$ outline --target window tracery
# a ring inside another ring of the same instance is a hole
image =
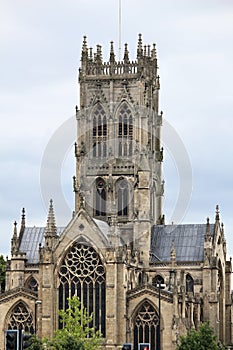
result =
[[[93,141],[93,157],[99,158],[106,157],[107,155],[107,149],[106,145],[107,137],[107,120],[105,112],[101,104],[97,103],[94,110],[93,117],[93,127],[92,131]]]
[[[133,139],[133,120],[131,111],[127,103],[123,102],[122,106],[120,107],[118,119],[118,155],[119,157],[126,156],[132,156],[133,149],[132,145]]]
[[[59,272],[59,309],[67,310],[68,305],[66,299],[75,295],[79,297],[82,306],[86,308],[88,316],[93,313],[93,323],[91,326],[98,330],[105,336],[105,305],[106,301],[105,290],[105,269],[99,256],[94,249],[95,248],[79,243],[75,243],[70,249],[66,255],[60,267]],[[58,326],[62,328],[62,323]]]
[[[150,343],[151,345],[151,350],[155,350],[156,340],[156,330],[159,322],[159,318],[158,314],[152,305],[147,301],[145,301],[141,306],[135,318],[134,323],[134,349],[138,349],[138,343]]]
[[[38,292],[38,284],[35,278],[33,276],[29,278],[26,283],[26,288],[27,288],[33,291]]]
[[[33,318],[32,313],[31,313],[23,302],[20,302],[16,304],[16,305],[13,309],[9,317],[7,329],[14,329],[23,330],[26,332],[33,334],[34,332],[33,322]]]

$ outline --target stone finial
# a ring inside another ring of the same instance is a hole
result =
[[[144,45],[144,51],[143,54],[145,58],[147,54],[147,47],[148,46]]]
[[[172,242],[170,255],[170,259],[172,263],[175,263],[176,259],[176,252],[174,243],[174,239]]]
[[[22,208],[22,212],[21,223],[21,231],[25,229],[25,208]]]
[[[206,229],[205,240],[211,240],[210,225],[209,221],[209,217],[207,217]]]
[[[216,205],[216,212],[215,221],[219,221],[220,220],[219,211],[219,207],[220,206]]]
[[[96,59],[96,63],[101,65],[102,63],[102,49],[101,45],[97,45]]]
[[[142,34],[140,34],[138,35],[138,39],[137,54],[137,58],[141,58],[143,55],[143,51],[142,38]]]
[[[128,47],[127,43],[125,43],[124,58],[123,57],[124,63],[129,63],[129,54]]]
[[[156,59],[157,58],[156,45],[154,42],[153,47],[151,54],[152,59]]]
[[[111,64],[115,63],[115,57],[114,48],[114,44],[112,40],[110,43],[110,60],[109,58],[110,63],[113,63]]]
[[[83,40],[82,53],[81,57],[82,61],[84,61],[88,59],[88,54],[87,41],[87,37],[85,36],[84,35]]]
[[[89,60],[92,61],[93,61],[93,49],[91,46],[89,49]]]
[[[15,220],[14,224],[13,237],[13,239],[17,239],[17,223]]]
[[[53,206],[53,201],[51,198],[50,202],[49,211],[48,215],[46,228],[45,232],[45,236],[56,236],[56,229],[55,218]]]

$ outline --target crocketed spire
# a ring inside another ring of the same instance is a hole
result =
[[[53,201],[51,198],[50,202],[49,211],[48,215],[46,228],[45,235],[46,236],[56,236],[56,232],[57,232],[56,228],[54,212],[53,205]]]

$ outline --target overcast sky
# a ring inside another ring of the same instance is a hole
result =
[[[74,173],[74,163],[73,154],[71,150],[75,135],[72,125],[74,118],[75,105],[79,105],[78,90],[78,72],[83,35],[88,35],[88,46],[102,45],[105,60],[109,59],[109,44],[112,39],[115,43],[115,51],[118,56],[119,36],[118,0],[0,0],[0,116],[1,120],[0,137],[0,230],[1,234],[0,253],[9,254],[14,219],[20,224],[21,210],[25,206],[27,226],[44,226],[46,222],[48,201],[44,194],[46,186],[40,178],[46,156],[57,143],[61,130],[71,130],[70,136],[64,141],[65,147],[62,151],[57,147],[57,153],[62,152],[62,164],[58,170],[56,181],[60,180],[61,172],[61,188],[71,212],[73,208],[72,177]],[[220,205],[220,216],[225,225],[229,254],[233,254],[233,90],[233,0],[223,0],[122,0],[122,44],[129,43],[130,59],[135,60],[138,33],[142,33],[144,44],[157,44],[159,72],[161,78],[160,107],[166,120],[173,128],[173,134],[180,140],[191,164],[192,178],[186,179],[192,186],[192,193],[183,223],[205,223],[207,215],[214,222],[216,204]],[[185,172],[188,165],[187,161],[182,165],[177,165],[176,150],[170,150],[172,142],[164,145],[166,149],[164,163],[165,192],[164,211],[167,223],[170,223],[179,193],[185,185],[180,179],[180,169]],[[63,225],[71,219],[68,212],[68,217],[62,218],[56,217],[57,225]],[[54,202],[55,211],[59,212],[59,203]]]

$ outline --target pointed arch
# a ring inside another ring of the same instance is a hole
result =
[[[96,179],[95,184],[95,191],[94,202],[95,200],[94,207],[94,211],[95,211],[94,215],[99,217],[100,216],[106,216],[106,206],[107,197],[106,188],[106,182],[100,177]]]
[[[75,295],[79,297],[81,304],[87,311],[87,316],[93,314],[93,324],[90,326],[100,331],[103,336],[105,336],[106,314],[106,277],[105,268],[99,255],[93,247],[83,242],[75,242],[66,252],[58,271],[58,275],[59,285],[58,289],[59,301],[59,309],[67,310],[68,305],[67,298],[71,297]],[[62,328],[63,324],[59,323],[59,327]]]
[[[34,276],[30,276],[26,281],[25,283],[25,287],[33,291],[38,292],[38,283],[36,279],[35,280]]]
[[[121,178],[117,181],[116,185],[117,203],[117,210],[118,216],[128,216],[129,210],[129,185],[127,180],[123,178]]]
[[[136,311],[133,318],[133,337],[134,349],[137,349],[139,343],[150,343],[151,350],[155,350],[156,348],[157,335],[158,329],[157,327],[159,323],[159,316],[157,311],[149,300],[146,299],[141,302]]]
[[[158,287],[159,284],[164,284],[164,279],[161,275],[157,274],[157,275],[153,277],[152,281],[152,285],[155,287]]]
[[[26,303],[24,301],[20,300],[15,303],[9,311],[7,316],[6,319],[6,325],[5,329],[14,330],[23,330],[28,333],[34,334],[34,324],[33,315]]]
[[[191,293],[194,293],[194,281],[191,275],[189,274],[187,274],[186,277],[185,283],[186,287],[186,292],[189,293],[187,292]]]
[[[92,113],[92,124],[93,122],[92,129],[92,135],[93,157],[95,158],[101,158],[106,157],[106,152],[107,130],[107,120],[106,113],[101,103],[97,102],[94,107]]]
[[[124,157],[128,156],[132,156],[133,151],[133,147],[132,143],[133,139],[133,121],[132,110],[129,105],[127,101],[123,100],[120,105],[117,111],[118,131],[118,155],[119,157],[124,156]]]

